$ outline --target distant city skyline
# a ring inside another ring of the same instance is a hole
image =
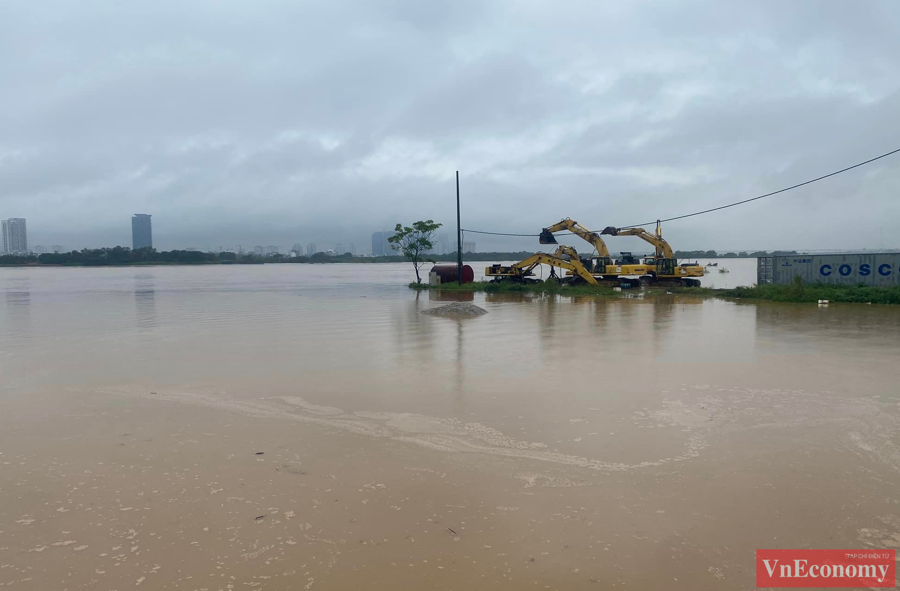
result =
[[[396,232],[381,230],[371,233],[372,250],[365,249],[358,252],[352,241],[345,249],[343,241],[332,240],[333,247],[318,248],[315,242],[309,242],[305,248],[302,241],[294,241],[292,246],[285,250],[288,256],[311,256],[318,253],[330,255],[343,255],[349,252],[353,256],[392,256],[396,255],[387,239]],[[84,248],[97,248],[123,246],[118,244],[66,247],[57,243],[49,247],[39,244],[30,249],[25,228],[25,218],[11,218],[2,221],[4,230],[2,254],[8,254],[8,244],[12,243],[18,254],[37,254],[67,252]],[[235,246],[199,246],[195,242],[183,245],[156,247],[156,251],[179,250],[214,252],[250,252],[262,256],[282,255],[282,244],[250,247],[239,244]],[[805,252],[885,252],[899,250],[888,246],[845,249],[816,249],[799,247],[787,249],[766,248],[758,245],[740,248],[726,248],[704,245],[704,250],[726,253],[790,250]],[[153,233],[150,214],[132,214],[132,248],[154,247]],[[445,255],[455,253],[457,248],[455,231],[435,233],[432,241],[434,246],[428,253],[435,255]],[[480,252],[535,252],[549,249],[544,245],[540,245],[534,237],[528,237],[531,244],[521,242],[503,247],[480,248]],[[608,244],[611,252],[629,251],[638,254],[650,252],[643,243],[619,243],[617,238],[610,238]],[[560,243],[571,245],[580,252],[587,254],[588,247],[576,237],[560,235]],[[463,240],[463,253],[479,253],[478,243],[474,240]],[[693,251],[680,245],[672,245],[676,250]]]

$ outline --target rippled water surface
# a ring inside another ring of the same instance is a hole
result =
[[[0,269],[0,462],[0,581],[26,589],[60,588],[63,578],[84,586],[164,588],[374,588],[583,588],[626,588],[752,589],[755,550],[764,547],[900,547],[900,398],[895,367],[900,355],[900,310],[890,307],[785,305],[726,301],[687,295],[613,299],[415,292],[407,287],[411,265],[373,264],[107,268]],[[426,307],[466,298],[490,312],[479,318],[454,320],[419,314]],[[704,285],[752,284],[756,260],[719,260],[731,273],[707,275]]]

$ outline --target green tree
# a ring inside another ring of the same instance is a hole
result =
[[[435,231],[443,225],[432,220],[414,222],[411,228],[397,223],[394,231],[395,235],[387,239],[392,249],[401,253],[414,264],[417,283],[421,283],[419,269],[426,261],[423,257],[427,252],[433,249],[432,241]]]

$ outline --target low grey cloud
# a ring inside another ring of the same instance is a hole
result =
[[[715,206],[787,186],[898,147],[900,41],[896,34],[900,5],[887,0],[853,4],[837,1],[759,2],[746,5],[708,1],[634,3],[471,1],[435,4],[404,0],[377,2],[110,2],[4,2],[0,31],[0,217],[27,217],[31,244],[61,244],[73,248],[130,243],[130,215],[151,212],[159,248],[305,243],[366,245],[373,231],[428,217],[454,225],[454,171],[461,170],[464,228],[532,233],[565,216],[595,228],[643,222]],[[666,225],[666,235],[681,248],[900,248],[900,155],[814,185],[745,206]],[[477,236],[478,249],[537,249],[535,239]]]

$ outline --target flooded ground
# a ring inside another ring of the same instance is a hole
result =
[[[678,295],[647,299],[608,299],[410,292],[408,264],[46,269],[0,269],[0,588],[7,589],[483,589],[754,589],[756,548],[900,548],[900,389],[897,385],[900,309],[874,306],[818,306],[738,303]],[[468,298],[490,314],[462,322],[418,313],[447,299]]]

